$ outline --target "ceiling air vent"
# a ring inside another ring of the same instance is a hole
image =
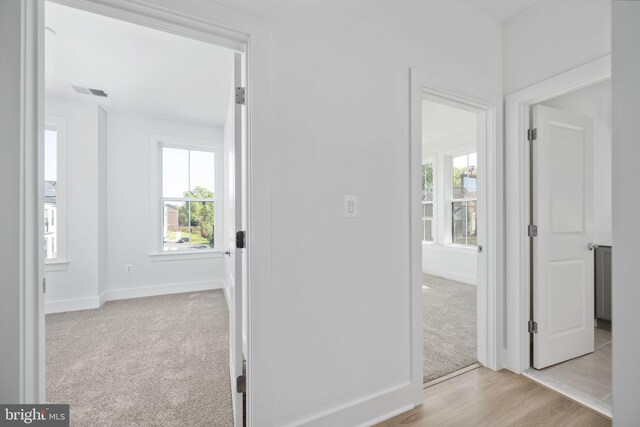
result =
[[[89,90],[93,95],[103,97],[107,97],[107,93],[100,89],[95,89],[89,88]]]
[[[91,95],[102,97],[108,97],[107,93],[103,90],[99,89],[89,88],[80,86],[72,85],[73,89],[78,93],[82,94]]]

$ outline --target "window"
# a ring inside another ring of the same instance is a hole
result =
[[[451,203],[452,239],[452,243],[455,244],[477,246],[477,153],[473,152],[468,154],[457,156],[452,158],[452,198]]]
[[[433,242],[433,225],[434,203],[434,191],[433,168],[433,162],[429,162],[422,165],[422,212],[423,232],[422,241]]]
[[[162,168],[160,209],[162,214],[162,251],[192,251],[212,249],[216,246],[215,234],[217,221],[216,214],[216,186],[215,173],[216,157],[214,152],[199,148],[178,148],[161,145],[161,162]]]
[[[55,260],[58,256],[56,241],[57,231],[55,223],[55,215],[58,205],[57,189],[58,185],[58,133],[56,129],[46,128],[44,138],[44,177],[45,181],[44,190],[44,223],[45,255],[45,260]]]

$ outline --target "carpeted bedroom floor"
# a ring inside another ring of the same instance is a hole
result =
[[[107,302],[99,309],[46,315],[46,396],[49,403],[70,403],[71,426],[199,426],[204,425],[233,426],[229,366],[228,310],[222,289]]]
[[[423,331],[424,335],[423,346],[423,378],[425,383],[446,375],[477,362],[476,298],[477,287],[430,275],[423,273]]]

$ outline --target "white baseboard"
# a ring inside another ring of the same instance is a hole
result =
[[[471,285],[477,286],[477,277],[471,275],[463,274],[446,270],[442,270],[435,268],[428,267],[424,267],[423,270],[424,273],[440,277]]]
[[[315,416],[291,423],[290,426],[332,427],[338,425],[350,425],[362,427],[367,426],[371,426],[405,412],[411,410],[416,406],[413,403],[414,387],[409,383],[405,383],[398,386],[393,387],[355,401],[324,412]]]
[[[107,303],[107,292],[104,292],[99,295],[99,303],[101,307],[106,301]]]
[[[218,289],[224,288],[224,280],[214,280],[212,281],[190,282],[189,283],[173,284],[150,286],[127,288],[110,289],[105,292],[107,301],[136,298],[169,294],[191,292]]]
[[[224,288],[224,280],[208,281],[138,287],[110,289],[98,296],[88,298],[52,301],[45,302],[45,311],[47,314],[52,313],[64,312],[98,308],[107,301],[136,298],[169,294],[191,292],[218,289]]]
[[[63,312],[76,311],[82,310],[99,308],[101,304],[99,297],[91,297],[87,298],[83,298],[45,302],[45,313],[47,314]]]

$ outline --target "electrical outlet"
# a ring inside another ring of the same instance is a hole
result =
[[[125,272],[130,273],[134,272],[133,271],[133,265],[131,264],[125,264]]]

